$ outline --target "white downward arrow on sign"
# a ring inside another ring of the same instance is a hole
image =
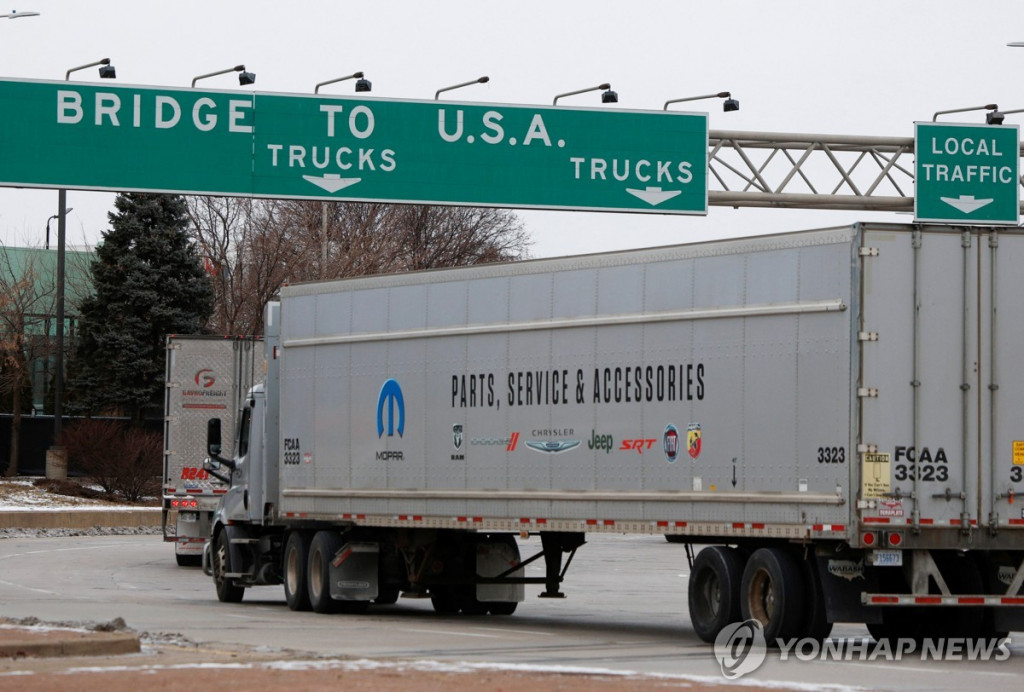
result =
[[[994,201],[993,199],[977,199],[972,195],[961,195],[957,198],[945,197],[940,197],[941,201],[945,202],[965,214],[969,214],[977,210],[986,206]]]
[[[326,174],[321,177],[308,175],[301,176],[309,182],[330,193],[333,193],[352,185],[361,182],[361,178],[342,178],[337,174]]]
[[[659,187],[647,186],[644,190],[626,188],[626,192],[648,203],[653,206],[657,205],[681,194],[682,191],[663,190]]]

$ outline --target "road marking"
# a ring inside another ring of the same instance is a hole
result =
[[[556,633],[525,630],[510,628],[509,629],[492,627],[479,627],[474,629],[489,631],[500,632],[504,635],[513,634],[521,634],[533,636],[552,636]]]
[[[434,630],[402,628],[401,631],[434,635],[460,636],[484,638],[502,638],[501,636],[488,634],[476,634],[463,631]]]
[[[31,591],[38,593],[50,595],[58,595],[57,592],[34,588],[11,582],[3,580],[0,580],[0,585],[8,586],[25,589]]]

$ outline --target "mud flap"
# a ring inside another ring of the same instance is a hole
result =
[[[179,511],[176,523],[176,533],[175,544],[175,555],[201,556],[204,544],[209,540],[211,513],[203,511]],[[184,518],[190,515],[194,517],[190,522]]]
[[[517,545],[504,542],[478,543],[476,551],[476,574],[482,577],[497,577],[520,564],[520,555]],[[525,600],[525,589],[523,584],[477,584],[476,589],[476,598],[481,603],[497,602],[520,602]],[[521,578],[525,575],[522,567],[505,576],[508,578]]]
[[[332,599],[343,601],[370,601],[378,597],[378,577],[379,547],[378,543],[360,542],[350,542],[345,544],[331,560],[329,569],[330,581],[330,595]]]

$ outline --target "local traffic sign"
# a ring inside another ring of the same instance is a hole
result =
[[[707,114],[460,103],[149,87],[128,87],[0,79],[0,185],[294,198],[692,214],[707,214]]]
[[[915,220],[923,222],[938,222],[1000,224],[1019,224],[1020,163],[1018,126],[985,126],[932,122],[915,124]]]

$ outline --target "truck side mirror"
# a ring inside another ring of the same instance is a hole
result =
[[[208,420],[207,429],[207,448],[208,454],[212,457],[219,456],[222,448],[221,441],[221,420],[218,418],[212,418]]]

